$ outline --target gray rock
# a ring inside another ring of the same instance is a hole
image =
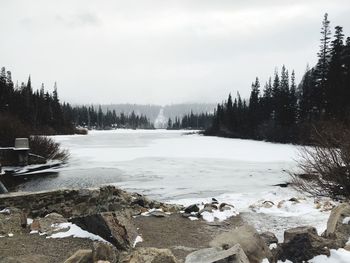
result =
[[[260,236],[265,242],[269,247],[270,244],[277,243],[278,243],[278,240],[274,233],[267,231],[262,233],[261,232]]]
[[[217,247],[202,249],[194,252],[190,254],[186,257],[185,263],[213,263],[218,262],[223,263],[227,262],[234,263],[249,263],[249,261],[247,257],[242,249],[239,244],[236,244],[236,245],[227,250],[223,250],[222,248],[217,248]]]
[[[322,237],[318,236],[316,229],[312,227],[307,226],[305,227],[299,227],[291,229],[286,230],[284,236],[284,243],[280,244],[278,250],[277,258],[283,261],[289,260],[295,263],[301,263],[309,260],[316,256],[321,254],[329,256],[330,254],[329,248],[333,247],[332,240],[328,240]]]
[[[72,256],[67,259],[64,263],[89,263],[93,262],[92,259],[92,250],[77,250]]]
[[[197,212],[199,211],[199,207],[195,204],[192,204],[194,205],[191,205],[187,207],[184,209],[185,213],[191,214],[193,212]]]
[[[300,226],[302,227],[297,227],[289,229],[284,232],[284,243],[288,243],[289,242],[297,236],[302,235],[318,235],[316,228],[315,228],[311,226]]]
[[[120,263],[179,263],[179,262],[172,253],[169,249],[147,248],[139,248],[135,250],[130,254],[126,255],[123,259],[120,260]]]
[[[350,225],[348,224],[344,224],[343,221],[346,217],[350,217],[350,205],[347,203],[343,203],[345,204],[341,204],[336,207],[332,209],[330,216],[327,223],[327,228],[324,234],[324,236],[328,238],[332,238],[338,247],[343,247],[348,240],[350,236]]]
[[[92,254],[93,262],[98,262],[96,261],[102,260],[112,262],[117,262],[118,256],[119,258],[118,251],[108,244],[103,242],[95,242],[93,243],[93,247]]]
[[[149,215],[156,217],[168,217],[168,216],[165,212],[154,210],[156,211],[149,212]]]
[[[83,229],[87,231],[95,234],[100,236],[106,240],[112,243],[118,249],[122,250],[126,250],[130,248],[138,235],[136,227],[132,224],[131,219],[128,215],[115,212],[106,212],[103,213],[81,217],[71,219],[72,222],[76,224]]]
[[[213,247],[229,248],[235,246],[233,245],[239,244],[247,256],[249,260],[249,262],[254,263],[260,263],[264,258],[268,258],[268,259],[272,258],[272,255],[264,240],[260,236],[254,227],[248,225],[244,225],[228,232],[223,233],[217,236],[210,242],[210,246]]]
[[[45,233],[49,235],[53,233],[58,231],[62,231],[62,229],[57,227],[57,225],[63,223],[67,223],[68,221],[61,215],[57,213],[50,213],[44,217],[35,219],[34,220],[31,226],[31,230],[34,231],[38,231],[42,233]]]

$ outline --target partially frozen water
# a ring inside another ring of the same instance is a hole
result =
[[[128,190],[145,194],[152,198],[186,205],[196,203],[209,202],[213,196],[220,201],[233,205],[246,221],[254,226],[260,231],[273,231],[281,241],[285,229],[300,225],[314,225],[321,233],[325,228],[329,212],[324,212],[316,208],[312,198],[308,198],[290,188],[281,188],[272,185],[286,182],[290,179],[286,171],[296,168],[295,160],[298,156],[298,146],[277,144],[256,141],[202,136],[197,134],[187,135],[182,131],[148,130],[150,131],[115,130],[117,131],[92,131],[89,135],[61,136],[53,137],[71,152],[71,158],[67,166],[60,169],[58,176],[49,177],[31,181],[24,185],[23,190],[31,191],[69,187],[92,187],[107,184],[113,184]],[[274,206],[266,208],[260,205],[266,200],[272,202]],[[298,197],[299,203],[288,201],[292,197]],[[282,202],[282,206],[276,205]]]
[[[63,147],[68,148],[71,154],[71,158],[67,166],[61,169],[58,176],[31,181],[24,186],[24,190],[41,190],[65,187],[89,187],[112,183],[128,190],[140,192],[157,199],[163,200],[194,197],[204,197],[215,196],[225,193],[258,192],[267,190],[272,188],[274,184],[286,182],[289,178],[285,170],[295,167],[293,160],[297,155],[296,146],[276,144],[246,140],[207,137],[196,134],[188,135],[183,131],[149,130],[118,130],[116,131],[92,131],[89,135],[55,136],[55,140],[61,143]]]

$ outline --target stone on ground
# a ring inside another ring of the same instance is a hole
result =
[[[234,263],[249,263],[249,261],[246,255],[239,244],[237,244],[227,250],[224,250],[221,248],[216,247],[203,249],[193,252],[186,257],[186,259],[185,263],[213,263],[218,262],[223,263],[227,262]]]
[[[306,261],[306,262],[316,256],[321,254],[329,256],[330,254],[329,248],[333,247],[332,241],[319,236],[315,228],[308,226],[303,227],[298,227],[286,230],[284,234],[284,243],[279,245],[279,251],[277,257],[281,260],[289,260],[295,263],[300,263]]]
[[[260,236],[254,227],[248,225],[244,225],[228,232],[223,233],[215,237],[210,243],[210,247],[218,247],[226,249],[232,247],[237,244],[241,244],[240,245],[251,263],[260,263],[263,259],[273,257],[268,247],[265,242]]]
[[[72,256],[67,259],[64,263],[89,263],[93,262],[92,259],[92,250],[77,250]]]
[[[92,255],[93,261],[94,262],[102,261],[117,262],[118,256],[119,258],[118,251],[110,245],[106,243],[102,242],[94,242],[93,245]]]
[[[120,262],[123,263],[179,263],[179,262],[172,253],[169,249],[147,248],[139,248],[135,250],[130,254],[124,257]]]
[[[333,239],[337,247],[343,247],[348,240],[349,240],[350,234],[350,205],[346,203],[342,204],[341,204],[336,207],[332,209],[330,216],[327,223],[327,228],[324,234],[325,237]]]
[[[114,212],[107,212],[103,213],[91,215],[83,217],[73,218],[71,221],[83,229],[94,234],[98,235],[104,239],[112,243],[117,249],[124,250],[131,248],[135,240],[138,235],[136,228],[131,221],[131,219],[126,215]]]

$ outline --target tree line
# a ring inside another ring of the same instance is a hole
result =
[[[196,114],[191,111],[191,113],[185,115],[180,118],[181,117],[175,117],[174,121],[170,118],[168,119],[167,128],[168,129],[189,129],[204,130],[208,128],[212,125],[213,118],[213,114],[207,113],[200,113]]]
[[[295,73],[282,66],[280,74],[276,69],[273,76],[262,87],[258,76],[251,86],[251,93],[248,100],[241,98],[239,92],[234,99],[229,95],[227,100],[217,105],[211,127],[206,130],[205,134],[212,135],[273,141],[279,142],[310,143],[311,129],[316,125],[326,122],[349,123],[350,103],[350,37],[344,38],[343,29],[340,25],[335,27],[333,39],[331,35],[330,23],[326,13],[322,22],[320,45],[317,64],[313,68],[308,67],[298,86],[295,81]]]
[[[123,113],[117,114],[115,110],[109,110],[103,111],[101,105],[97,107],[91,106],[79,106],[73,107],[68,104],[64,104],[63,106],[65,114],[71,119],[75,126],[85,127],[91,129],[110,129],[114,128],[149,129],[154,129],[153,125],[145,115],[139,115],[132,111],[131,114],[127,114]]]
[[[103,129],[119,127],[122,128],[153,128],[153,126],[147,118],[143,115],[138,115],[133,112],[129,114],[120,113],[118,116],[115,111],[108,110],[103,112],[100,105],[98,108],[82,106],[72,106],[68,103],[61,103],[58,94],[56,82],[52,93],[46,90],[43,83],[40,89],[34,90],[29,76],[27,83],[15,84],[12,79],[11,71],[7,71],[3,66],[0,71],[0,145],[5,145],[12,144],[13,136],[25,136],[38,134],[42,135],[65,134],[73,134],[77,126],[92,128]]]

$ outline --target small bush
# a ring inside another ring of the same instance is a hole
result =
[[[42,136],[31,136],[29,141],[30,149],[31,153],[39,155],[44,157],[47,159],[65,161],[69,158],[69,154],[68,150],[64,149],[61,148],[60,144],[56,142],[52,139],[48,137]]]
[[[310,194],[314,196],[325,196],[335,198],[341,197],[350,198],[350,129],[344,126],[331,124],[317,128],[315,128],[312,136],[314,146],[307,147],[303,147],[300,152],[301,156],[301,160],[298,162],[298,166],[301,172],[296,174],[292,174],[294,187],[299,190]]]

